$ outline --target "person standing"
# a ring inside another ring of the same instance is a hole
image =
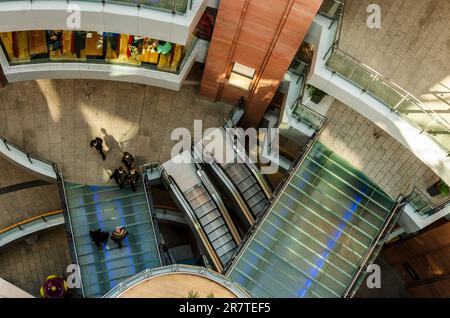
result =
[[[90,235],[92,239],[96,246],[100,247],[101,245],[101,243],[107,244],[109,237],[109,233],[107,232],[105,232],[100,229],[94,231],[90,231]]]
[[[138,172],[137,172],[135,168],[131,168],[131,169],[128,174],[127,178],[130,185],[133,191],[136,192],[136,184],[139,178],[140,177]]]
[[[127,179],[127,175],[121,166],[117,169],[116,169],[110,177],[110,179],[114,179],[121,189],[123,189],[126,183]]]
[[[135,160],[131,154],[127,152],[124,152],[122,159],[122,163],[124,164],[128,171],[129,173],[134,166],[135,162]]]
[[[106,157],[103,151],[103,141],[101,138],[97,137],[94,137],[96,138],[90,141],[90,145],[91,149],[93,147],[101,154],[103,161],[107,158]]]
[[[111,236],[111,240],[112,240],[117,244],[119,248],[122,248],[122,242],[128,234],[127,230],[123,227],[116,227],[112,233]]]

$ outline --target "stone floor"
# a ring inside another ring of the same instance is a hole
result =
[[[408,150],[393,138],[364,117],[339,101],[335,100],[326,114],[328,121],[327,125],[320,137],[320,141],[340,155],[360,170],[394,199],[400,194],[408,195],[414,185],[426,193],[426,189],[440,178],[433,171]],[[437,197],[433,199],[439,201],[444,199]]]
[[[409,0],[347,0],[340,42],[339,46],[343,50],[392,80],[411,93],[426,102],[440,101],[449,108],[450,62],[450,22],[448,18],[450,14],[450,0],[423,0],[419,1]],[[381,8],[381,29],[368,29],[366,22],[369,15],[366,11],[369,4],[377,3]]]
[[[6,280],[34,296],[39,297],[39,290],[46,277],[53,274],[64,275],[67,267],[71,262],[69,252],[68,243],[64,226],[48,231],[40,235],[32,237],[28,240],[17,243],[0,251],[0,277]]]
[[[23,220],[46,212],[53,211],[61,209],[60,199],[57,184],[47,184],[4,193],[0,194],[0,229],[1,229]],[[0,190],[22,183],[31,182],[39,179],[34,175],[1,157],[0,158]]]
[[[204,128],[223,126],[225,115],[231,111],[232,106],[221,103],[210,103],[197,97],[198,86],[185,86],[178,92],[137,84],[107,81],[71,80],[40,80],[26,82],[12,83],[0,91],[0,132],[13,142],[32,153],[56,162],[62,165],[65,179],[78,183],[97,184],[107,183],[112,169],[116,168],[120,163],[122,152],[127,151],[135,156],[139,164],[147,163],[158,160],[163,162],[169,159],[172,147],[175,142],[171,140],[171,134],[174,129],[180,127],[188,128],[192,133],[194,119],[202,119]],[[89,148],[89,141],[96,136],[103,138],[106,146],[106,161],[101,161],[100,157],[94,150]]]

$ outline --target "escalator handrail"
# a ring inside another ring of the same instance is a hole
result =
[[[358,280],[365,275],[365,271],[362,271],[369,265],[369,261],[372,256],[378,254],[376,253],[374,254],[375,249],[382,246],[398,220],[403,211],[403,208],[406,202],[404,199],[403,195],[399,195],[399,196],[394,206],[386,218],[382,226],[379,230],[373,241],[366,252],[354,276],[345,289],[342,297],[345,298],[352,297],[352,291],[357,291],[353,289],[357,284]]]
[[[155,240],[155,242],[157,245],[157,249],[159,261],[162,266],[163,263],[160,248],[160,241],[161,241],[157,234],[158,233],[160,233],[159,228],[158,226],[158,231],[156,227],[157,227],[155,217],[153,201],[152,200],[149,196],[149,194],[147,190],[147,180],[148,180],[146,175],[144,176],[143,166],[140,167],[140,168],[144,190],[145,195],[147,204],[149,211],[151,223],[152,228]]]
[[[177,199],[197,232],[211,258],[212,259],[217,270],[221,272],[223,268],[222,264],[216,252],[208,238],[195,213],[191,205],[188,201],[179,187],[176,181],[173,177],[169,175],[162,165],[159,166],[162,172],[161,176],[166,182],[171,189],[172,193],[177,197]]]
[[[234,140],[232,137],[233,141],[233,148],[239,157],[250,171],[257,181],[259,185],[263,191],[267,199],[271,198],[273,192],[272,188],[263,175],[259,173],[258,169],[254,163],[250,160],[247,152],[243,145],[240,144],[238,140]],[[227,128],[226,133],[232,136]]]
[[[197,171],[197,174],[199,177],[208,194],[214,202],[219,210],[226,223],[229,230],[237,245],[239,245],[241,241],[241,238],[238,232],[233,223],[226,207],[220,195],[206,175],[200,164],[196,162],[195,153],[195,146],[192,142],[192,150],[191,155],[194,160]]]
[[[253,225],[255,221],[255,217],[252,212],[247,202],[244,198],[238,187],[232,179],[228,175],[223,166],[216,161],[215,157],[212,154],[211,155],[201,142],[197,144],[202,147],[203,153],[207,155],[210,159],[208,163],[203,162],[203,164],[209,164],[211,167],[225,184],[230,191],[233,197],[238,204],[246,219],[250,225]]]
[[[313,150],[314,146],[318,140],[318,138],[314,138],[307,146],[305,151],[299,158],[295,166],[293,166],[291,170],[280,185],[275,191],[273,196],[268,202],[262,213],[260,214],[255,223],[247,234],[243,241],[243,242],[235,252],[231,259],[230,264],[231,264],[225,271],[227,277],[234,268],[252,241],[257,232],[257,231],[267,218],[269,216],[273,206],[277,203],[281,196],[280,194],[289,186],[290,182],[294,177],[296,172],[302,165],[308,156],[311,151]]]

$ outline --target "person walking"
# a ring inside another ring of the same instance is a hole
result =
[[[128,171],[129,173],[134,166],[135,162],[135,160],[131,154],[127,152],[124,152],[122,159],[122,163],[124,164]]]
[[[110,177],[110,181],[112,179],[114,179],[121,189],[123,189],[126,183],[127,179],[127,175],[121,166],[120,168],[116,169]]]
[[[117,244],[119,248],[122,248],[122,242],[128,234],[127,230],[123,227],[116,227],[112,233],[111,236],[111,240],[112,240]]]
[[[99,227],[99,229],[94,231],[90,231],[90,235],[92,239],[96,246],[100,247],[101,245],[101,243],[107,244],[109,238],[109,234],[110,233],[102,231]]]
[[[91,149],[93,147],[101,154],[103,161],[107,158],[106,157],[103,151],[103,141],[101,138],[97,137],[94,137],[96,138],[90,141],[90,145]]]
[[[136,192],[136,184],[139,178],[140,177],[138,172],[137,172],[135,168],[131,168],[131,169],[128,174],[127,178],[130,185],[133,191]]]

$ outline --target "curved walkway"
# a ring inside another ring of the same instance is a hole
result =
[[[192,131],[194,118],[202,120],[204,128],[223,126],[225,115],[231,111],[232,106],[221,103],[210,103],[197,97],[198,86],[185,86],[178,92],[136,84],[106,81],[72,80],[40,80],[14,83],[0,90],[0,132],[17,145],[38,156],[49,159],[62,165],[65,179],[71,182],[93,184],[104,184],[108,182],[110,172],[120,163],[121,153],[127,151],[135,155],[138,164],[158,160],[163,162],[169,159],[173,143],[169,137],[174,128],[185,127]],[[102,137],[105,141],[107,160],[103,162],[95,151],[89,148],[89,140],[95,136]]]

